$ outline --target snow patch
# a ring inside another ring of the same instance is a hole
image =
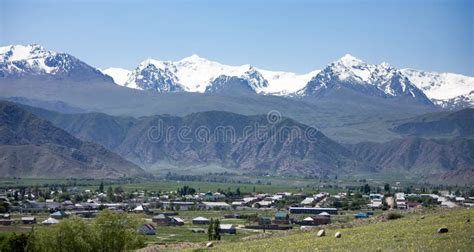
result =
[[[120,68],[107,68],[109,69],[101,70],[102,72],[103,73],[109,76],[113,79],[115,83],[119,85],[124,86],[128,79],[131,72],[131,71],[126,69]]]

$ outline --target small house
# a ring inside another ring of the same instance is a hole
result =
[[[79,216],[83,218],[92,218],[96,217],[97,213],[97,211],[93,210],[85,210],[83,211],[77,211],[75,212],[77,216]]]
[[[178,217],[171,217],[168,223],[168,225],[180,225],[178,226],[184,225],[184,220]]]
[[[168,225],[168,224],[170,220],[172,218],[164,214],[160,214],[152,217],[152,222],[153,222],[159,225]]]
[[[42,222],[43,225],[52,225],[57,224],[60,222],[56,219],[51,217]]]
[[[4,214],[0,214],[0,219],[10,219],[10,214],[6,213]]]
[[[257,202],[252,205],[252,207],[257,208],[270,208],[273,204],[273,202],[271,201],[262,200],[262,201]]]
[[[313,214],[315,215],[324,212],[335,215],[336,213],[337,215],[337,208],[323,208],[313,207],[315,208],[309,207],[291,207],[290,206],[289,211],[291,214]]]
[[[50,215],[51,218],[57,219],[61,219],[65,217],[66,217],[66,216],[65,212],[61,211],[57,211],[51,214]]]
[[[306,226],[314,225],[314,219],[311,217],[307,217],[303,219],[304,220],[300,222],[300,225],[308,225]]]
[[[235,234],[236,234],[236,228],[231,224],[221,224],[220,223],[219,228],[220,233]]]
[[[13,222],[13,220],[11,219],[0,219],[0,225],[8,226],[12,224]]]
[[[161,202],[161,206],[164,208],[169,209],[184,210],[188,210],[196,207],[196,203],[194,202],[178,201],[172,202],[167,201],[165,202]]]
[[[137,231],[139,234],[146,235],[156,235],[156,228],[151,224],[145,224],[140,227],[139,227]]]
[[[330,224],[331,220],[330,215],[317,215],[312,217],[314,225],[325,225]]]
[[[208,210],[213,209],[230,209],[231,207],[230,205],[225,202],[202,202],[202,207]]]
[[[224,218],[229,219],[240,219],[240,214],[236,213],[231,213],[233,214],[226,214],[225,213]]]
[[[407,201],[406,205],[407,205],[408,208],[418,208],[422,206],[422,204],[418,202],[412,201]]]
[[[135,207],[132,211],[136,213],[140,213],[144,212],[144,209],[142,205],[138,205],[140,206]]]
[[[356,213],[358,214],[353,214],[353,216],[357,219],[369,218],[368,217],[370,216],[366,213]]]
[[[193,219],[192,222],[193,224],[200,225],[206,225],[210,224],[210,223],[209,219],[208,219],[204,217],[197,217]]]
[[[62,203],[63,207],[67,206],[71,206],[75,204],[70,200],[67,200]]]
[[[21,217],[21,220],[22,224],[36,224],[37,222],[36,223],[36,218],[31,216],[24,216],[26,217]]]
[[[289,222],[289,214],[287,212],[283,211],[277,211],[274,218],[274,222],[278,224],[288,224]]]

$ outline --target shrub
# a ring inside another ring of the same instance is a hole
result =
[[[0,236],[0,251],[9,252],[19,252],[26,251],[27,244],[29,236],[28,234],[19,234],[13,233],[8,235],[2,236]]]
[[[386,218],[386,219],[391,220],[398,219],[403,217],[403,215],[399,213],[397,213],[391,212],[393,213],[389,213]]]
[[[48,251],[102,251],[106,252],[119,251],[128,251],[140,248],[145,246],[143,238],[137,234],[136,229],[139,225],[138,221],[132,217],[125,214],[118,214],[114,213],[109,210],[103,210],[94,221],[91,226],[79,218],[72,218],[60,221],[60,223],[50,227],[41,227],[37,228],[32,231],[28,240],[28,251],[39,252]]]

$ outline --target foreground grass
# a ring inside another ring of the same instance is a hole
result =
[[[473,217],[473,209],[458,209],[456,210],[439,210],[429,213],[408,214],[401,219],[372,223],[362,223],[350,228],[326,228],[326,237],[316,237],[317,229],[313,231],[299,231],[294,234],[250,241],[217,244],[213,249],[220,251],[286,251],[290,250],[333,251],[445,251],[474,251],[474,229],[471,222],[466,222]],[[448,227],[449,233],[437,234],[437,229],[441,227]],[[333,236],[337,232],[342,232],[342,238],[337,239]],[[424,220],[420,217],[424,215]]]

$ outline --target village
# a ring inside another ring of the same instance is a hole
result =
[[[453,208],[474,206],[474,197],[460,192],[436,191],[429,193],[406,193],[396,189],[400,187],[379,188],[378,193],[372,192],[373,187],[361,186],[360,190],[333,193],[325,192],[310,193],[300,192],[279,192],[275,193],[253,192],[241,192],[239,188],[234,191],[199,192],[194,188],[187,186],[180,187],[173,191],[154,192],[143,190],[126,192],[119,186],[105,190],[102,183],[97,189],[81,189],[74,187],[38,188],[4,188],[0,193],[0,232],[28,232],[34,225],[49,226],[54,225],[65,219],[74,216],[88,220],[95,218],[102,210],[107,209],[113,212],[134,215],[140,219],[141,224],[136,231],[145,236],[150,243],[162,244],[180,242],[202,242],[212,239],[208,235],[210,225],[217,225],[218,239],[227,240],[236,240],[259,233],[279,232],[283,230],[306,230],[316,228],[333,223],[347,223],[354,220],[362,221],[373,218],[386,218],[385,212],[408,214],[412,211],[422,208]]]

